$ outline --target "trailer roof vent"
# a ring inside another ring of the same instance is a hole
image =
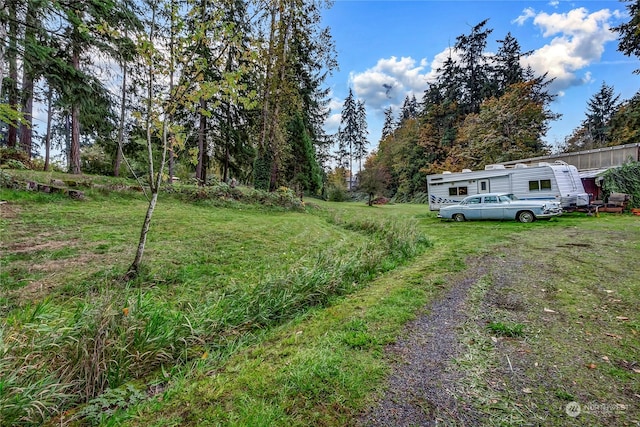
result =
[[[516,165],[515,163],[515,168],[518,169],[523,168],[527,168],[528,166],[526,164],[522,163],[517,163]]]
[[[485,170],[492,170],[501,169],[505,169],[505,166],[500,164],[491,164],[485,166]]]
[[[462,169],[462,173],[468,173],[473,171],[470,169]]]
[[[451,172],[449,171],[443,171],[442,174],[451,174]]]

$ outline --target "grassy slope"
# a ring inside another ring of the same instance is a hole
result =
[[[640,290],[636,262],[640,241],[638,219],[608,215],[597,219],[579,215],[567,216],[555,221],[524,224],[494,222],[457,224],[440,222],[421,205],[399,205],[369,208],[357,204],[320,204],[344,211],[346,216],[387,216],[416,219],[435,246],[412,263],[382,276],[368,287],[334,301],[328,308],[312,310],[271,331],[258,332],[246,342],[255,344],[212,357],[203,345],[197,358],[180,367],[167,366],[153,379],[161,393],[103,421],[148,425],[346,425],[374,398],[382,383],[389,361],[383,357],[384,345],[394,340],[404,324],[454,280],[452,274],[465,268],[466,256],[499,255],[524,259],[524,277],[537,278],[545,265],[545,292],[523,279],[522,286],[508,290],[522,295],[523,303],[536,309],[514,312],[492,308],[490,316],[483,311],[495,277],[486,277],[485,287],[473,290],[478,296],[466,329],[468,348],[468,398],[487,415],[487,424],[509,423],[510,417],[542,413],[539,406],[555,408],[550,420],[563,424],[562,405],[569,399],[628,404],[622,420],[637,420],[638,368]],[[366,237],[332,225],[316,215],[186,205],[163,200],[154,219],[146,260],[148,271],[139,285],[170,308],[197,304],[213,292],[245,286],[312,261],[321,248],[328,246],[347,254]],[[131,259],[145,202],[138,197],[95,196],[80,204],[53,196],[30,195],[4,208],[2,223],[3,245],[12,242],[2,261],[3,314],[17,316],[45,296],[66,305],[83,296],[97,283],[107,283],[126,268]],[[535,379],[525,386],[515,381],[511,388],[492,387],[507,346],[524,347],[532,366],[561,365],[575,385],[555,384],[552,393],[547,378],[534,371],[523,377]],[[524,337],[502,340],[506,347],[481,346],[492,338],[483,325],[487,320],[525,325]],[[563,314],[560,321],[539,315],[539,307],[548,306]],[[577,321],[588,339],[581,341],[568,331]],[[601,313],[601,302],[608,296],[616,311]],[[604,423],[607,418],[595,415],[592,424]],[[587,239],[590,246],[571,246]],[[631,319],[616,321],[614,313]],[[583,369],[585,351],[590,366]],[[607,281],[615,274],[615,288]],[[609,355],[609,365],[598,355]],[[19,197],[4,193],[1,198]]]
[[[435,246],[408,266],[389,273],[369,287],[285,327],[264,343],[233,357],[224,368],[212,371],[202,370],[165,394],[165,401],[146,406],[135,425],[350,425],[381,389],[389,361],[383,355],[384,346],[401,333],[402,326],[455,279],[455,272],[464,269],[466,256],[488,257],[498,265],[473,291],[470,318],[461,328],[466,352],[453,364],[466,372],[460,399],[469,400],[483,415],[484,425],[510,425],[528,423],[535,425],[633,425],[638,419],[639,373],[640,321],[638,314],[640,307],[637,256],[640,246],[640,224],[635,217],[607,215],[595,218],[578,214],[566,216],[558,220],[527,225],[512,223],[440,223],[420,205],[387,206],[370,211],[351,205],[339,207],[361,213],[421,217],[421,223]],[[509,282],[510,288],[498,286],[500,259],[511,258],[516,268],[507,273],[524,279]],[[514,337],[503,337],[485,327],[491,322],[522,326],[524,332]],[[498,308],[488,303],[496,293],[508,299],[516,295],[524,310]],[[567,402],[581,402],[583,413],[574,419],[564,413]],[[508,355],[520,376],[504,374]],[[615,301],[616,311],[607,312],[606,304]],[[600,303],[605,303],[606,319],[602,319]],[[630,320],[616,320],[617,314]]]

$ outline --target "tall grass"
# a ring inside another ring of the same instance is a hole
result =
[[[132,379],[145,377],[161,366],[169,366],[204,357],[218,357],[258,333],[300,315],[311,307],[327,305],[334,298],[354,291],[365,285],[378,274],[391,269],[417,255],[431,244],[419,233],[416,222],[385,219],[344,218],[338,215],[328,215],[328,221],[335,226],[367,235],[361,244],[347,252],[328,247],[320,251],[312,262],[301,263],[288,272],[267,276],[254,286],[239,285],[225,288],[214,288],[201,300],[178,305],[156,298],[151,291],[138,282],[124,284],[106,280],[91,286],[87,294],[61,305],[45,300],[0,324],[0,417],[3,424],[40,424],[54,415],[121,385]]]

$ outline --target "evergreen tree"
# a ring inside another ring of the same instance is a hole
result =
[[[640,92],[637,92],[632,98],[622,103],[615,111],[611,118],[609,129],[608,140],[610,145],[619,145],[632,143],[640,141]]]
[[[289,186],[296,189],[300,194],[304,191],[315,192],[319,191],[322,186],[322,176],[320,168],[316,160],[314,147],[309,134],[307,130],[301,113],[297,113],[288,126],[288,139],[291,146],[293,161],[288,163],[289,169],[286,176],[290,177]]]
[[[587,148],[595,148],[607,146],[609,142],[608,138],[610,130],[611,120],[618,106],[619,95],[614,95],[614,91],[613,87],[607,85],[603,82],[599,91],[588,100],[587,105],[586,119],[583,124],[591,137],[592,147]]]
[[[640,0],[624,0],[627,4],[627,13],[630,18],[629,22],[624,23],[617,27],[612,28],[619,34],[618,41],[619,41],[618,50],[627,56],[632,56],[640,57],[640,31],[637,30],[640,28]],[[636,69],[634,73],[640,73],[640,69]]]
[[[351,179],[353,172],[353,160],[355,156],[355,151],[360,140],[360,127],[357,104],[351,88],[347,97],[344,102],[341,114],[341,123],[338,135],[338,151],[343,158],[346,157],[346,162],[345,166],[349,174],[349,184],[348,189],[351,190]]]
[[[364,159],[367,154],[368,140],[368,130],[365,103],[358,99],[356,108],[358,133],[356,143],[354,149],[354,159],[358,161],[358,172],[362,172],[362,159]]]
[[[495,92],[499,97],[506,91],[509,86],[524,81],[525,77],[525,71],[520,63],[521,58],[528,55],[530,53],[522,53],[519,42],[509,32],[503,40],[498,40],[500,46],[494,58],[494,78]]]
[[[487,39],[493,30],[486,27],[488,20],[484,20],[472,28],[470,35],[461,35],[456,38],[455,49],[460,52],[461,63],[460,68],[463,78],[463,90],[461,95],[460,104],[464,113],[475,113],[479,112],[480,105],[484,99],[491,95],[491,83],[490,79],[491,71],[488,67],[488,61],[485,55],[484,50],[487,44]]]
[[[417,101],[414,94],[411,98],[407,95],[404,100],[403,105],[401,109],[399,120],[400,124],[407,120],[411,119],[415,119],[418,115],[418,106]]]
[[[291,151],[286,142],[286,125],[297,112],[302,112],[307,129],[314,139],[322,140],[318,127],[319,118],[324,117],[326,106],[320,99],[327,93],[318,89],[326,74],[323,70],[330,70],[335,67],[334,49],[328,30],[320,28],[321,17],[319,12],[322,2],[316,1],[302,2],[283,0],[276,0],[270,3],[265,17],[266,25],[266,41],[261,44],[267,48],[261,56],[264,61],[263,67],[264,83],[261,100],[262,106],[260,135],[258,139],[258,157],[264,158],[260,163],[270,163],[271,178],[269,187],[273,189],[280,183],[286,183],[287,178],[283,172],[287,170],[287,162],[291,160]]]
[[[381,134],[381,140],[385,139],[393,133],[396,127],[396,124],[393,116],[393,112],[391,107],[389,107],[384,110],[385,118]]]
[[[546,105],[537,101],[533,92],[535,83],[531,81],[512,84],[502,97],[488,99],[481,105],[480,114],[469,114],[460,130],[460,139],[464,144],[464,148],[461,152],[463,159],[459,159],[460,164],[465,161],[464,167],[475,169],[480,169],[489,164],[549,154],[549,149],[541,139],[548,129],[548,123],[554,116],[548,109]]]

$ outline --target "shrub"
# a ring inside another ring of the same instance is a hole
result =
[[[12,148],[0,148],[0,167],[12,169],[31,169],[32,167],[31,162],[29,156],[25,152]]]
[[[607,198],[611,193],[616,192],[629,194],[631,198],[629,205],[630,208],[640,208],[640,162],[628,162],[619,167],[607,170],[603,175],[603,180],[602,187]]]
[[[82,170],[85,174],[108,175],[112,175],[113,171],[112,161],[111,157],[105,152],[104,148],[96,144],[86,147],[82,147],[81,152]]]

